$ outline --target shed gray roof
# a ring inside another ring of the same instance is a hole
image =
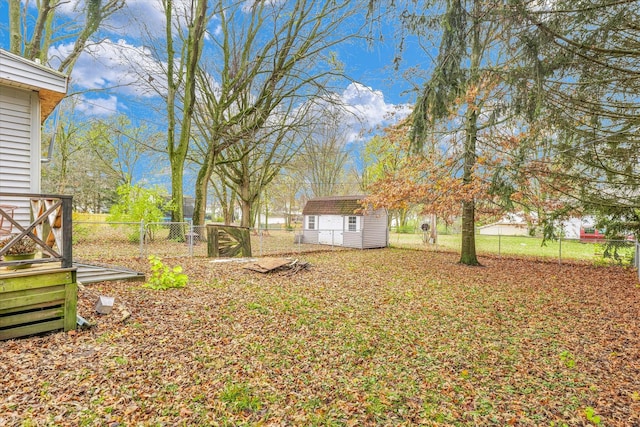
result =
[[[326,197],[310,199],[306,204],[302,211],[303,215],[361,215],[362,206],[359,200],[363,200],[366,196],[362,195],[354,195],[352,196],[340,196]]]

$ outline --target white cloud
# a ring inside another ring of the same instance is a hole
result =
[[[160,39],[164,39],[166,35],[166,16],[164,7],[161,0],[126,0],[126,7],[123,12],[115,14],[109,19],[109,23],[112,28],[114,33],[120,34],[128,39],[141,39],[145,38]],[[172,17],[174,28],[179,27],[185,31],[188,26],[188,17],[193,15],[194,4],[192,0],[173,0],[172,4],[173,10]],[[214,16],[209,26],[214,25],[217,18]],[[207,34],[204,38],[208,38]]]
[[[85,96],[81,96],[78,104],[76,107],[77,110],[88,116],[109,116],[114,114],[117,112],[118,100],[116,96],[111,96],[104,98],[89,98]]]
[[[140,37],[144,34],[159,35],[163,35],[165,30],[165,15],[162,4],[160,0],[126,0],[126,6],[125,13],[114,14],[109,20],[109,24],[114,28],[117,33],[120,28],[120,32],[130,38],[136,38]]]
[[[373,132],[376,128],[395,123],[411,114],[412,106],[408,104],[392,104],[385,102],[383,92],[363,85],[359,83],[351,83],[342,93],[340,97],[348,113],[347,118],[351,134],[349,140],[353,141],[362,139],[362,134]]]
[[[156,93],[152,91],[151,82],[160,83],[164,81],[161,64],[157,63],[152,57],[148,48],[133,45],[123,40],[115,42],[108,39],[98,44],[89,46],[78,59],[71,76],[71,81],[74,87],[83,90],[97,90],[114,89],[123,94],[144,97],[154,96]],[[71,44],[54,46],[50,51],[50,58],[65,58],[72,48]]]

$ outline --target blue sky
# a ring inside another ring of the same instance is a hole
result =
[[[141,16],[149,26],[149,31],[161,31],[163,19],[161,10],[154,4],[154,0],[128,0],[128,9],[110,20],[107,29],[101,33],[102,43],[80,57],[71,76],[70,92],[78,93],[81,101],[78,105],[79,112],[88,117],[104,117],[118,113],[127,114],[134,123],[144,123],[161,128],[167,120],[159,113],[153,113],[149,107],[154,104],[152,94],[135,82],[140,79],[140,73],[133,70],[131,65],[152,70],[155,65],[149,61],[145,62],[145,49],[149,49],[140,40],[130,17]],[[416,65],[423,67],[420,61],[423,57],[419,49],[412,49],[409,40],[402,65],[403,69],[397,72],[393,69],[393,60],[396,53],[393,26],[387,25],[381,29],[386,42],[378,42],[372,46],[362,41],[353,41],[336,49],[338,60],[342,62],[348,75],[354,78],[356,82],[345,81],[334,89],[350,111],[360,117],[360,121],[353,120],[350,124],[352,146],[359,146],[364,143],[361,132],[383,126],[407,115],[416,96],[410,91],[411,85],[402,77],[402,72]],[[0,4],[0,47],[8,50],[8,11],[7,2],[3,0]],[[70,39],[51,47],[50,57],[64,56],[70,48]],[[78,0],[73,0],[62,9],[62,17],[70,22],[74,21],[73,3]]]
[[[130,31],[135,26],[128,20],[127,15],[145,16],[145,23],[154,23],[160,28],[162,17],[161,11],[152,5],[154,1],[128,0],[129,8],[109,21],[109,29],[100,34],[108,38],[102,49],[94,50],[95,58],[85,53],[78,62],[72,76],[72,88],[83,91],[90,90],[96,91],[92,98],[98,98],[93,114],[100,114],[97,110],[101,104],[105,109],[104,115],[110,110],[117,109],[117,96],[132,95],[126,88],[106,90],[110,85],[114,85],[126,73],[124,64],[118,63],[119,59],[114,53],[116,49],[126,47],[135,49],[143,47],[136,42],[137,36]],[[387,26],[383,30],[386,42],[369,46],[363,41],[354,41],[337,50],[338,59],[344,63],[348,74],[356,79],[364,86],[359,89],[369,88],[373,92],[368,94],[351,90],[345,85],[346,95],[350,101],[366,110],[365,102],[372,107],[379,109],[413,102],[414,96],[401,94],[410,87],[393,68],[392,63],[395,53],[395,44],[392,38],[393,27]],[[6,0],[0,3],[0,47],[8,50],[8,8]],[[69,40],[64,44],[53,45],[51,57],[59,51],[62,55],[69,47]],[[68,18],[73,19],[73,3],[78,0],[73,0],[62,10]],[[415,65],[416,56],[415,52],[405,55],[405,66]]]

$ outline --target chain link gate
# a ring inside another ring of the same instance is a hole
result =
[[[141,235],[140,256],[145,257],[149,255],[153,255],[169,257],[196,256],[206,256],[206,241],[207,239],[205,227],[194,227],[191,221],[186,222],[167,222],[141,223],[140,230]]]

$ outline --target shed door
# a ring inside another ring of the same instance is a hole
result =
[[[319,216],[318,231],[318,243],[331,245],[342,246],[343,242],[343,218],[340,216],[328,215],[330,216]]]

